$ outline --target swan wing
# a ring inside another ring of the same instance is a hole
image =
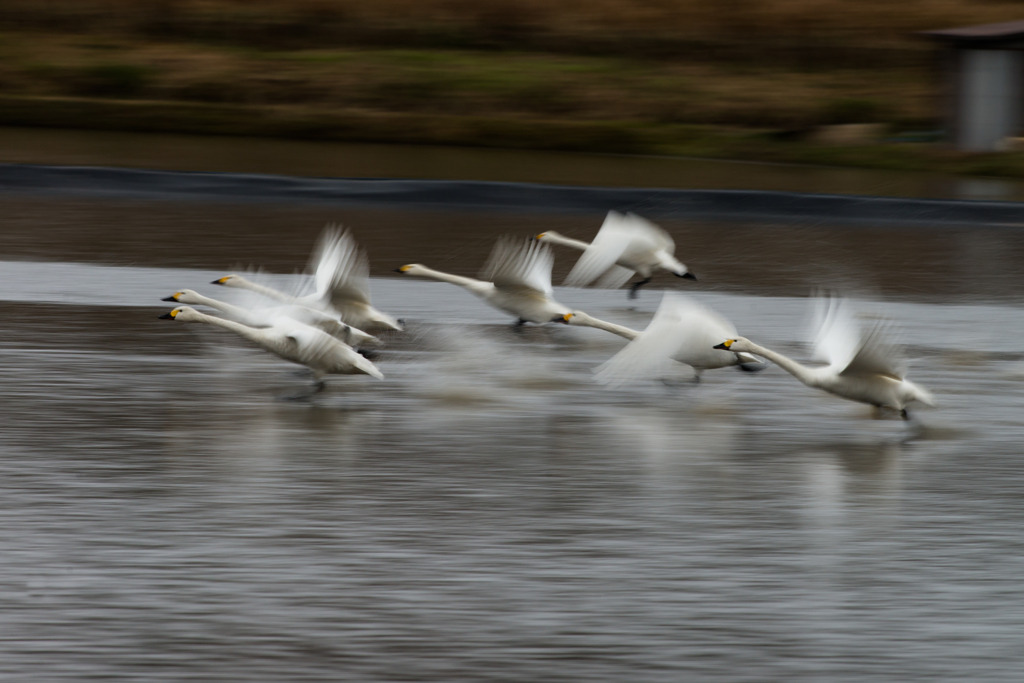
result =
[[[481,278],[494,283],[497,288],[513,291],[518,290],[530,290],[541,293],[546,296],[552,296],[551,273],[554,260],[551,250],[546,244],[535,240],[523,241],[514,238],[506,237],[499,240],[495,246],[486,265],[481,272]]]
[[[649,249],[653,251],[663,250],[670,254],[674,253],[676,247],[673,239],[665,229],[642,217],[629,212],[625,217],[632,232],[633,246],[637,248]]]
[[[596,236],[577,261],[564,282],[565,286],[580,287],[588,285],[615,265],[617,260],[630,248],[633,236],[630,219],[614,211],[610,211]]]
[[[890,321],[879,320],[867,327],[853,316],[846,301],[833,296],[816,297],[815,315],[817,330],[815,341],[815,358],[827,363],[841,375],[876,374],[902,379],[906,371],[906,361],[902,346],[896,339],[896,329]]]
[[[348,230],[342,230],[334,224],[329,224],[321,235],[312,263],[317,297],[340,310],[349,302],[370,303],[369,279],[369,265],[367,255],[361,250]]]
[[[289,318],[279,318],[274,326],[281,331],[290,347],[293,358],[312,368],[337,372],[339,357],[346,364],[378,379],[383,379],[383,375],[376,366],[349,346],[321,330],[309,326]]]
[[[597,379],[603,383],[615,386],[631,381],[655,378],[663,374],[677,360],[691,364],[701,365],[701,359],[715,354],[728,353],[714,350],[713,346],[723,339],[737,336],[735,328],[727,319],[686,297],[669,292],[665,294],[655,315],[646,329],[615,356],[597,369]]]
[[[903,346],[896,341],[896,328],[890,321],[882,320],[876,322],[867,329],[863,330],[858,350],[840,375],[870,374],[887,376],[896,379],[902,380],[906,373],[907,367]]]
[[[623,285],[634,275],[634,271],[617,265],[612,265],[597,281],[594,287],[609,289],[618,289]]]

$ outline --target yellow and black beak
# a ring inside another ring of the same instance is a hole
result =
[[[730,339],[722,343],[714,346],[713,345],[713,349],[729,350],[731,346],[736,340]]]
[[[398,268],[394,269],[394,272],[404,273],[408,271],[412,266],[410,265],[405,265]]]
[[[181,309],[176,308],[168,313],[159,316],[159,319],[174,319]]]
[[[169,301],[176,302],[179,300],[179,296],[183,293],[179,292],[178,292],[168,297],[162,298],[161,301]]]
[[[533,239],[538,241],[542,239],[546,234],[547,233],[541,233],[536,235],[535,235]]]
[[[573,317],[574,313],[567,313],[563,315],[557,315],[552,318],[550,322],[557,323],[565,324],[569,324],[570,319]]]
[[[223,285],[227,284],[225,283],[232,277],[229,275],[215,280],[210,283],[212,284]]]

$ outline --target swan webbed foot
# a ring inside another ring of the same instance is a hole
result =
[[[900,414],[901,418],[905,421],[909,421],[910,417],[908,412],[905,408],[900,410]]]
[[[525,325],[528,321],[524,318],[520,318],[513,324],[513,328],[520,328]]]
[[[638,298],[638,291],[640,287],[650,282],[652,278],[648,277],[644,279],[633,284],[629,290],[628,299],[632,300]]]
[[[766,368],[767,363],[738,363],[736,366],[738,370],[747,373],[756,373],[761,371]]]
[[[371,350],[365,349],[355,349],[356,353],[360,355],[369,360],[375,360],[379,355],[379,353]]]

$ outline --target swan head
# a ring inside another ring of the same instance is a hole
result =
[[[421,274],[427,268],[420,264],[407,264],[395,269],[394,272],[410,275],[416,275]]]
[[[214,280],[210,283],[213,284],[227,286],[239,286],[241,277],[235,274],[230,274]]]
[[[193,290],[185,289],[187,290],[182,290],[170,296],[160,299],[163,301],[167,301],[183,303],[192,303],[190,304],[201,303],[198,293]]]
[[[572,311],[561,315],[555,315],[549,322],[571,325],[583,325],[586,316],[587,315],[579,311]]]
[[[159,316],[160,319],[168,319],[185,322],[199,320],[200,318],[200,314],[192,308],[185,306],[181,307],[177,307],[168,313]]]
[[[736,338],[729,339],[720,344],[713,346],[713,349],[725,350],[735,352],[752,352],[752,345],[750,341],[743,337],[734,337]]]
[[[557,238],[562,236],[560,234],[554,231],[548,231],[537,234],[533,238],[533,240],[542,242],[547,241],[552,241]]]

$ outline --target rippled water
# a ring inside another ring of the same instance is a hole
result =
[[[726,370],[708,372],[700,386],[649,384],[610,392],[593,383],[590,370],[621,348],[622,340],[595,330],[549,326],[512,330],[507,319],[459,289],[438,283],[374,277],[374,303],[408,322],[408,332],[387,338],[377,361],[387,379],[332,377],[329,390],[309,403],[279,400],[305,385],[290,367],[209,328],[160,320],[161,297],[186,286],[217,295],[207,281],[240,263],[262,263],[284,273],[302,267],[312,239],[325,220],[345,220],[371,252],[375,277],[409,260],[473,275],[497,234],[552,228],[587,238],[601,217],[413,212],[5,198],[0,271],[0,388],[5,408],[0,440],[0,675],[11,680],[102,680],[877,681],[1017,681],[1024,666],[1024,496],[1024,372],[1021,240],[1011,231],[898,231],[670,223],[698,283],[658,280],[652,285],[685,289],[731,318],[746,335],[804,359],[805,293],[814,284],[843,286],[867,298],[866,308],[901,320],[915,360],[910,377],[934,391],[941,407],[917,412],[909,425],[803,387],[776,367],[753,376]],[[559,300],[617,322],[643,328],[659,301],[653,290],[629,307],[624,292],[557,290]],[[558,273],[565,273],[575,254],[558,251]]]

